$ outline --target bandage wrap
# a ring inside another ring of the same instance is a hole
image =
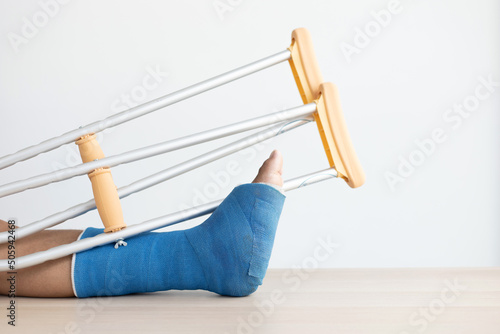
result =
[[[261,285],[269,263],[279,218],[284,202],[285,196],[273,187],[263,184],[245,184],[235,188],[208,219],[200,225],[187,230],[162,233],[153,232],[145,233],[126,240],[129,245],[115,249],[113,243],[76,254],[74,261],[73,281],[76,295],[80,297],[119,295],[175,289],[182,290],[203,289],[223,295],[244,296],[252,293]],[[104,229],[87,228],[80,238],[87,238],[102,233]]]

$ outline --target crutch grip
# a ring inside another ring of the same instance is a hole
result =
[[[313,46],[311,36],[306,28],[297,28],[292,33],[292,43],[289,48],[291,55],[289,62],[298,88],[304,104],[310,103],[319,97],[319,86],[324,81],[318,65]]]
[[[314,115],[330,166],[336,169],[339,177],[343,178],[347,182],[350,187],[355,188],[364,184],[365,180],[365,175],[361,165],[352,144],[351,140],[340,104],[338,91],[336,86],[332,82],[322,83],[319,87],[320,95],[317,101],[317,111]]]
[[[116,186],[115,185],[109,168],[98,168],[88,174],[91,183],[97,209],[105,228],[104,232],[116,232],[126,227],[120,202]],[[79,139],[76,143],[79,148],[80,154],[84,163],[104,158],[104,154],[96,138],[95,134],[90,134]]]

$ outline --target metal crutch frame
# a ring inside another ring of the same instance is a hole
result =
[[[0,244],[22,238],[81,215],[96,208],[105,227],[105,233],[89,238],[17,258],[15,262],[15,269],[21,269],[109,243],[115,242],[134,235],[172,225],[213,212],[223,200],[216,201],[160,217],[127,227],[124,222],[120,199],[172,178],[243,149],[311,122],[316,122],[330,168],[288,180],[284,184],[284,190],[288,191],[335,177],[343,179],[352,189],[361,186],[365,180],[365,176],[351,142],[340,104],[338,90],[334,84],[323,81],[314,52],[309,32],[304,27],[292,31],[292,44],[287,50],[172,93],[51,139],[0,158],[0,170],[72,142],[78,144],[83,164],[53,172],[0,185],[0,198],[29,189],[81,175],[87,174],[91,181],[94,195],[93,199],[14,230],[14,235],[9,231],[0,233]],[[289,63],[304,105],[286,110],[209,130],[112,156],[106,158],[97,142],[95,133],[128,121],[282,62],[287,59]],[[267,127],[256,133],[144,178],[120,188],[116,188],[111,175],[110,167],[139,160],[261,127]],[[12,263],[7,260],[0,260],[0,271],[13,270]]]

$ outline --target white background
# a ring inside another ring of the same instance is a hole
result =
[[[156,88],[147,92],[144,102],[288,48],[292,29],[299,27],[309,28],[324,78],[338,85],[347,122],[354,145],[367,174],[366,185],[353,191],[343,181],[333,180],[289,193],[279,227],[270,267],[300,266],[312,255],[320,237],[340,244],[333,255],[318,264],[322,267],[381,267],[500,266],[499,151],[499,87],[455,128],[443,119],[448,109],[473,95],[481,77],[500,81],[500,5],[494,0],[400,1],[400,12],[391,16],[389,24],[373,33],[369,43],[347,58],[340,47],[354,44],[358,29],[377,28],[372,13],[387,9],[389,1],[158,1],[72,1],[59,7],[58,12],[15,48],[11,42],[13,34],[21,36],[26,20],[32,22],[43,9],[38,1],[0,1],[0,157],[114,113],[119,106],[123,111],[122,94],[138,93],[149,68],[158,68],[166,74]],[[107,131],[99,139],[107,156],[207,129],[302,104],[287,63],[282,64]],[[264,159],[276,147],[285,157],[285,179],[329,167],[314,123],[274,139],[257,149],[247,150],[122,200],[127,224],[133,224],[189,206],[197,193],[211,200],[225,196],[234,186],[251,180]],[[84,176],[0,199],[0,218],[16,217],[22,226],[92,197],[89,180]],[[116,185],[122,186],[234,139],[230,138],[112,169]],[[75,145],[69,145],[0,171],[0,184],[79,163]],[[447,138],[406,178],[391,189],[385,174],[398,172],[401,157],[407,160],[418,148],[414,141],[430,138],[433,130],[441,128]],[[95,211],[62,224],[60,228],[100,227],[100,221]],[[214,193],[213,173],[224,171],[230,163],[239,165],[239,173]],[[215,9],[222,4],[228,6],[223,13]]]

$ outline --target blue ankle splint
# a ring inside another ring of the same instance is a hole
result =
[[[284,202],[285,196],[275,188],[266,184],[252,183],[236,187],[204,223],[188,230],[161,233],[153,232],[144,233],[126,240],[128,245],[117,249],[111,244],[106,245],[75,254],[73,266],[73,283],[76,296],[81,297],[119,295],[175,289],[180,290],[189,290],[202,289],[229,296],[245,296],[254,292],[262,282],[266,272],[271,254],[278,222]],[[103,233],[103,229],[87,228],[80,238],[87,238]]]

